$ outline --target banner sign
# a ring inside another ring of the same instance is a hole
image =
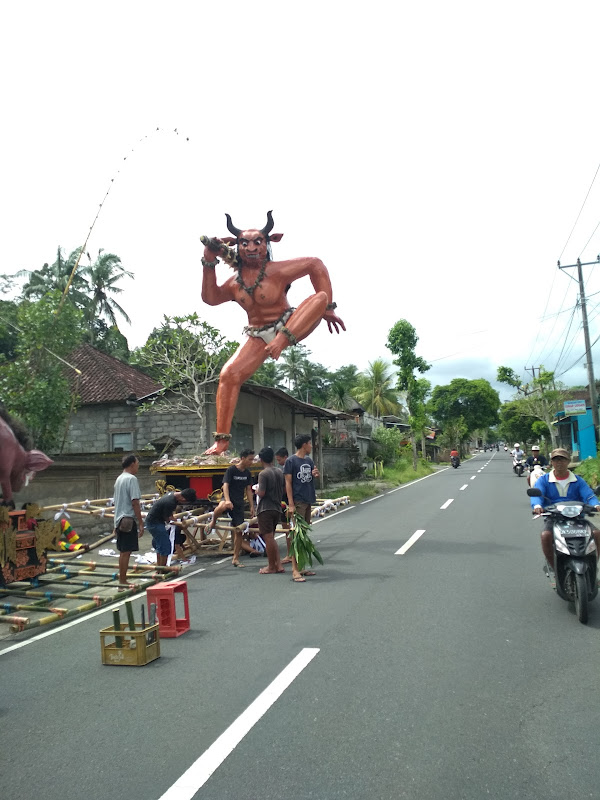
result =
[[[586,415],[586,400],[571,400],[569,401],[564,401],[564,412],[566,416],[573,415]]]

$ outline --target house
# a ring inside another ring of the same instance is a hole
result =
[[[569,392],[569,399],[585,401],[585,413],[567,413],[563,410],[556,412],[554,424],[556,431],[558,446],[563,447],[571,452],[573,460],[583,461],[588,458],[595,458],[597,453],[596,436],[593,421],[589,389],[583,390],[573,390]]]
[[[160,412],[161,386],[138,369],[85,344],[71,354],[70,361],[82,372],[75,387],[80,399],[79,408],[69,419],[63,455],[135,452],[162,452],[177,445],[177,456],[195,455],[202,452],[211,441],[216,425],[216,410],[214,400],[216,385],[210,386],[209,399],[205,405],[203,422],[192,412]],[[238,452],[245,448],[259,449],[265,445],[293,450],[293,440],[298,433],[312,433],[315,444],[315,461],[318,465],[322,454],[319,448],[324,421],[336,424],[337,420],[347,418],[348,414],[323,408],[301,401],[278,389],[247,383],[242,386],[232,426],[231,452]],[[328,474],[339,473],[338,468],[328,470],[327,462],[321,462],[320,470]],[[140,413],[140,404],[154,401],[156,405]]]

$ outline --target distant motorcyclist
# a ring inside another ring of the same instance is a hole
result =
[[[459,466],[460,464],[460,459],[458,450],[454,449],[450,451],[450,460],[452,465],[455,466],[453,465]]]
[[[548,462],[544,455],[540,454],[540,449],[538,445],[533,445],[531,448],[531,454],[526,460],[526,464],[531,468],[532,468],[538,465],[542,467],[548,466]]]
[[[552,468],[549,472],[543,475],[536,481],[535,488],[542,492],[542,497],[531,497],[530,501],[534,514],[541,514],[546,506],[556,503],[563,499],[579,501],[594,506],[600,506],[600,501],[583,478],[577,476],[568,469],[570,458],[568,451],[563,448],[557,448],[551,452],[550,457]],[[551,517],[545,517],[543,530],[541,536],[542,549],[550,570],[554,571],[553,533]],[[596,559],[600,553],[600,532],[592,525],[592,532],[596,545]]]
[[[520,445],[519,443],[515,443],[514,448],[511,452],[511,454],[515,460],[519,458],[525,459],[525,455],[524,451],[520,449]]]

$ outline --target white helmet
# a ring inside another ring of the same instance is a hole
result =
[[[520,447],[519,443],[515,443],[514,446],[515,448],[519,448]]]
[[[533,445],[531,449],[533,451],[539,451],[540,449],[541,448],[537,445]]]

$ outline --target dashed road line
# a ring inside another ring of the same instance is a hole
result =
[[[453,498],[448,500],[440,507],[440,510],[444,510],[448,508],[454,500]]]
[[[402,547],[395,552],[395,555],[404,555],[413,544],[426,532],[424,528],[421,530],[417,530],[407,541]]]

